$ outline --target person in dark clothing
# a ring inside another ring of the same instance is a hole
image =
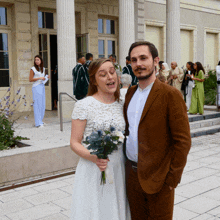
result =
[[[159,65],[158,63],[159,67],[159,70],[157,71],[162,72],[163,68],[162,70],[162,64],[165,62],[163,61],[159,61]]]
[[[128,55],[126,58],[126,66],[123,68],[122,73],[123,74],[127,74],[131,75],[132,79],[132,81],[131,86],[136,85],[137,85],[138,81],[137,77],[134,75],[132,68],[130,62],[131,64],[130,58]]]
[[[89,74],[88,70],[90,65],[93,60],[93,54],[89,53],[87,53],[86,56],[86,61],[84,65],[83,65],[85,70],[88,77],[89,80]]]
[[[111,54],[110,56],[109,54],[109,59],[113,62],[115,69],[118,69],[119,71],[123,71],[122,70],[121,66],[117,63],[117,58],[115,54]]]
[[[89,66],[93,60],[93,54],[89,53],[87,53],[86,56],[86,61],[84,65],[84,67],[88,74],[88,70]]]
[[[53,105],[53,109],[57,109],[58,93],[58,87],[57,83],[58,79],[58,65],[56,65],[55,69],[52,74],[52,93]]]
[[[83,65],[84,65],[86,61],[85,62],[85,57],[81,55],[80,54],[78,58],[78,62],[77,64],[72,71],[73,79],[73,93],[78,100],[82,99],[87,95],[89,82],[89,78],[87,73]]]
[[[186,101],[187,109],[189,109],[191,104],[191,99],[192,91],[194,84],[193,79],[192,81],[191,77],[194,73],[195,71],[193,65],[194,67],[194,63],[193,63],[190,61],[186,63],[187,70],[185,72],[181,88],[181,90],[185,91],[184,92],[184,100]]]

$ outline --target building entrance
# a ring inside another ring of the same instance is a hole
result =
[[[58,94],[58,89],[57,82],[58,78],[57,63],[57,35],[51,31],[49,30],[45,30],[44,32],[39,34],[39,54],[43,57],[44,65],[44,66],[46,70],[46,74],[48,74],[50,78],[49,80],[45,85],[46,105],[46,110],[49,110],[56,109],[56,103]]]
[[[58,92],[58,68],[57,51],[57,35],[50,35],[50,54],[51,72],[51,86],[52,86],[51,90],[52,94],[51,93],[52,103],[52,108],[53,110],[57,110]]]

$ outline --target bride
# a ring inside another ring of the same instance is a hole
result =
[[[100,129],[107,130],[111,125],[119,130],[124,131],[125,125],[123,114],[123,107],[119,100],[120,94],[118,78],[114,67],[112,63],[109,59],[97,59],[91,63],[89,68],[90,78],[90,83],[87,97],[75,103],[72,115],[72,127],[70,144],[71,148],[80,158],[76,171],[74,184],[71,214],[71,220],[125,220],[130,219],[130,211],[126,196],[124,162],[124,158],[122,146],[119,146],[118,150],[109,155],[108,159],[98,159],[96,155],[89,154],[90,152],[82,142],[85,138],[91,134],[93,130],[98,130]],[[105,185],[100,185],[101,171],[105,170],[108,165],[109,172],[106,183]]]

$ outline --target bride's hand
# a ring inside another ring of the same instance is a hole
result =
[[[99,168],[101,172],[102,171],[105,171],[106,168],[108,163],[109,159],[98,159],[97,157],[96,164]]]

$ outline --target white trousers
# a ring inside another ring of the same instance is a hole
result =
[[[188,86],[186,88],[186,94],[187,92],[186,99],[186,105],[188,110],[189,110],[191,103],[192,90],[194,86],[194,82],[193,81],[189,81]]]
[[[38,85],[32,88],[32,89],[34,105],[33,104],[34,110],[35,126],[37,127],[41,125],[43,125],[43,121],[42,121],[44,117],[45,111],[45,88],[44,84],[40,84]]]

